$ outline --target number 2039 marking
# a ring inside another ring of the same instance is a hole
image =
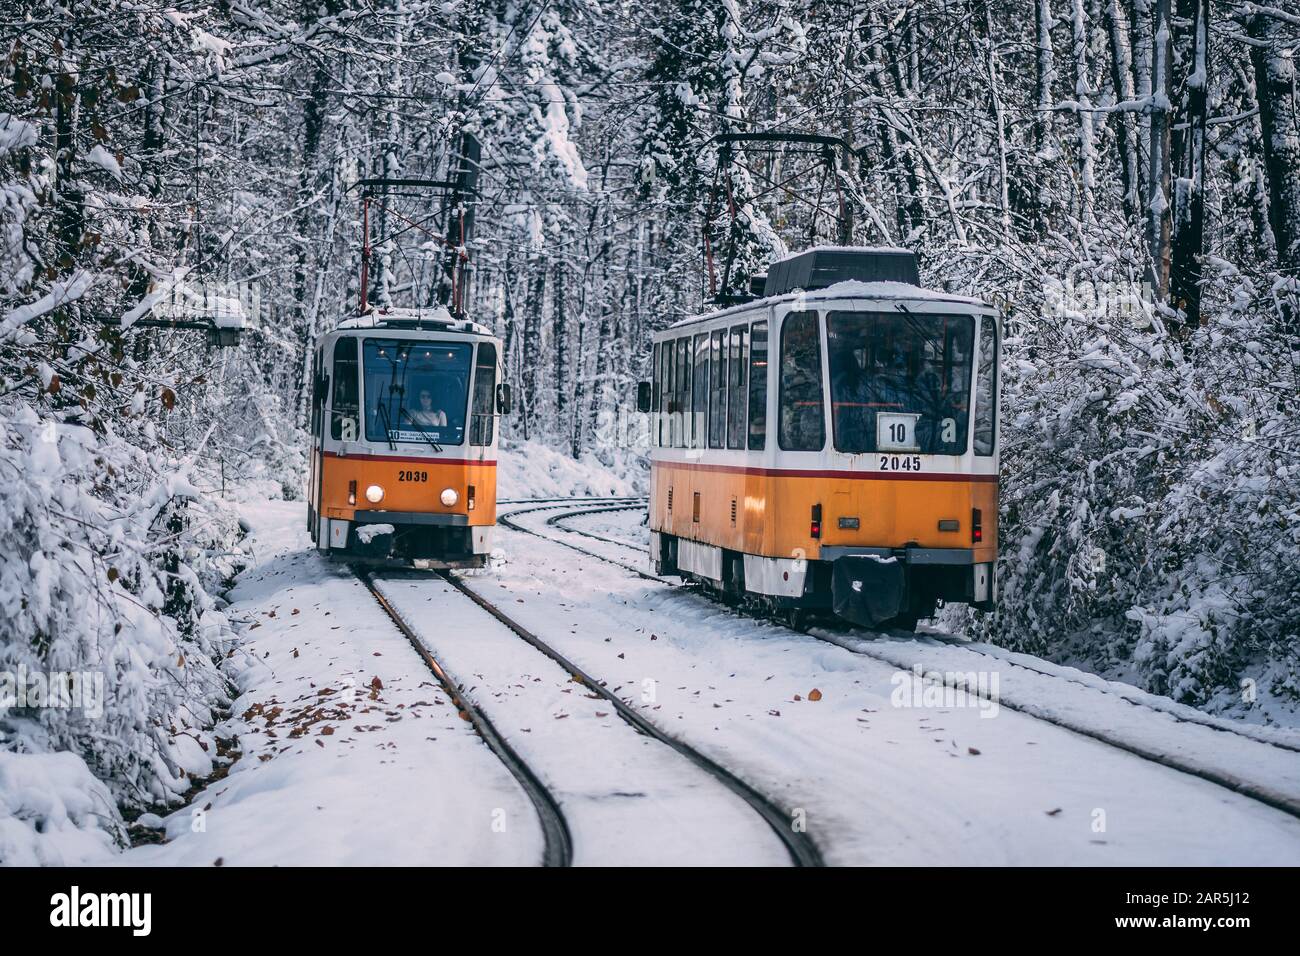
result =
[[[428,475],[427,471],[399,470],[398,477],[399,482],[428,482]]]
[[[901,456],[895,455],[891,456],[881,455],[880,460],[880,470],[885,471],[921,471],[921,460],[919,456]]]

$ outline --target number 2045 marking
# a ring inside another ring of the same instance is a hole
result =
[[[885,471],[921,471],[921,460],[919,456],[901,456],[895,455],[891,456],[881,455],[880,460],[880,470]]]

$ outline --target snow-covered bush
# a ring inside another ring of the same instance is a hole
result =
[[[11,675],[9,699],[0,701],[0,723],[6,748],[17,752],[68,751],[81,756],[122,805],[135,807],[173,801],[190,786],[190,778],[212,772],[212,710],[228,701],[218,664],[229,648],[229,628],[210,596],[231,567],[219,554],[238,533],[230,515],[219,510],[188,481],[186,463],[161,463],[134,447],[81,426],[61,424],[19,404],[0,419],[0,480],[9,491],[0,507],[0,673]]]
[[[1077,295],[1080,284],[1111,290],[1131,284],[1132,271],[1112,261],[1070,275],[1074,295],[1019,289],[1019,309],[1009,317],[1004,370],[1004,442],[999,611],[967,620],[974,633],[1002,644],[1134,680],[1149,690],[1192,703],[1230,709],[1252,705],[1255,693],[1295,706],[1300,702],[1300,436],[1295,426],[1300,406],[1294,375],[1300,356],[1282,328],[1274,280],[1244,276],[1225,264],[1207,288],[1204,325],[1181,329],[1173,317],[1106,296]]]

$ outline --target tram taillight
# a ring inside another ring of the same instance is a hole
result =
[[[810,537],[817,539],[821,538],[822,520],[822,507],[820,503],[813,505],[811,510]]]
[[[981,510],[975,507],[972,511],[972,539],[973,543],[978,543],[982,541],[982,535]]]

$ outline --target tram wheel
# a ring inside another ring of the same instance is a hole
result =
[[[791,629],[803,633],[808,631],[810,624],[810,614],[807,608],[798,607],[788,608],[785,614],[785,619],[787,624]]]
[[[897,616],[888,622],[891,629],[899,630],[911,633],[916,631],[920,618],[919,614],[912,612],[907,612]]]

